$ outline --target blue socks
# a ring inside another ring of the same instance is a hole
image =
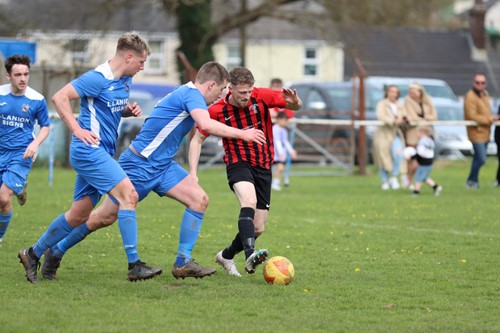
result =
[[[180,232],[180,239],[177,257],[176,258],[175,265],[179,267],[183,266],[191,260],[191,253],[194,246],[198,238],[201,228],[202,221],[205,213],[198,212],[190,209],[186,209],[181,223]]]
[[[74,228],[67,222],[63,213],[54,220],[44,234],[40,238],[37,242],[33,247],[33,250],[38,259],[41,257],[46,249],[58,243],[62,239],[66,237]]]
[[[8,212],[10,213],[3,214],[5,213],[0,213],[0,238],[3,238],[7,230],[9,224],[12,217],[12,211]]]
[[[124,246],[127,257],[129,263],[135,262],[139,260],[139,256],[137,252],[138,236],[138,231],[136,215],[136,210],[118,210],[118,223]]]
[[[65,253],[72,247],[84,239],[90,232],[85,222],[79,226],[74,228],[68,235],[58,243],[50,248],[53,255],[61,259]]]

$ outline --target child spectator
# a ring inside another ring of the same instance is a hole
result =
[[[284,112],[279,112],[276,117],[276,122],[273,126],[274,148],[275,153],[274,156],[274,165],[275,165],[273,178],[272,185],[272,189],[279,191],[281,190],[281,178],[283,173],[285,169],[285,163],[287,159],[287,152],[289,153],[292,159],[296,159],[296,151],[292,147],[288,139],[288,132],[287,128],[288,118],[287,114]]]
[[[429,177],[432,170],[432,166],[434,158],[434,146],[435,148],[434,140],[432,136],[433,131],[431,127],[427,126],[423,126],[418,128],[417,132],[418,138],[416,149],[409,151],[410,147],[405,148],[409,153],[405,154],[405,157],[410,158],[415,154],[418,165],[415,175],[415,188],[412,194],[416,195],[420,194],[421,185],[425,181],[432,189],[433,187],[434,195],[438,196],[441,192],[443,188],[432,179]]]

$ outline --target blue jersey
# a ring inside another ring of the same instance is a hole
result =
[[[191,82],[181,86],[160,100],[144,123],[143,127],[131,145],[144,157],[148,159],[149,163],[156,168],[165,168],[175,156],[184,137],[194,127],[194,120],[189,113],[195,109],[207,109],[206,100],[199,90]]]
[[[81,98],[80,107],[80,113],[78,121],[80,127],[98,135],[101,139],[100,143],[110,155],[114,155],[118,126],[123,112],[128,102],[130,86],[132,82],[131,77],[125,76],[118,79],[115,79],[108,62],[105,63],[75,79],[71,83]],[[82,143],[80,140],[73,136],[73,143]]]
[[[20,96],[13,95],[11,92],[11,84],[0,85],[0,148],[11,150],[23,150],[35,139],[34,130],[34,125],[36,120],[41,127],[50,125],[48,110],[45,97],[28,86],[24,95]]]

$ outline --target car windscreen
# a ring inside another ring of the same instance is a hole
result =
[[[328,92],[332,100],[332,104],[336,110],[348,111],[352,110],[352,86],[346,87],[334,87],[328,90]],[[384,94],[382,90],[377,88],[368,86],[364,89],[366,90],[365,97],[365,106],[366,110],[370,111],[374,111],[378,102],[384,98]],[[358,99],[356,99],[356,110],[358,110]]]
[[[440,105],[435,105],[437,114],[438,114],[438,120],[443,120],[447,121],[452,120],[463,120],[463,112],[462,108],[452,107],[454,106]]]
[[[429,96],[436,98],[442,98],[450,100],[456,100],[456,97],[452,91],[446,86],[434,85],[426,84],[422,84],[422,85]],[[398,84],[401,94],[401,96],[405,96],[408,95],[408,90],[409,86],[407,85],[402,84]]]

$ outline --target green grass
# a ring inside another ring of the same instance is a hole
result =
[[[56,282],[41,281],[38,285],[29,284],[16,257],[18,249],[33,244],[53,219],[71,206],[74,171],[56,169],[54,186],[47,187],[47,169],[34,169],[30,175],[29,198],[25,207],[14,204],[14,215],[0,252],[0,332],[334,332],[500,332],[500,309],[499,248],[500,234],[498,189],[491,187],[497,163],[490,159],[481,172],[481,190],[465,190],[464,185],[470,162],[442,162],[434,168],[433,178],[445,187],[441,197],[434,197],[429,187],[417,198],[404,191],[381,191],[375,169],[370,176],[314,177],[293,177],[291,187],[274,195],[266,232],[257,245],[270,249],[271,255],[283,255],[293,262],[296,272],[295,280],[287,287],[266,285],[260,268],[254,276],[246,275],[240,279],[229,276],[220,270],[214,276],[200,280],[175,280],[169,273],[177,250],[179,226],[184,206],[171,200],[152,195],[138,206],[140,257],[149,264],[163,267],[165,272],[154,280],[131,284],[126,279],[126,259],[117,225],[97,231],[68,253],[64,259]],[[236,231],[238,208],[236,200],[227,187],[223,168],[200,171],[200,180],[211,200],[194,256],[200,264],[214,265],[214,255],[232,240]],[[236,259],[238,267],[243,272],[243,259],[240,254]]]

